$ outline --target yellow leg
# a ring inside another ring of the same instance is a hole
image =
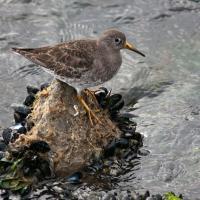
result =
[[[82,91],[87,95],[89,96],[90,94],[91,95],[96,104],[96,105],[100,105],[99,104],[96,98],[95,93],[97,91],[88,90],[90,89],[86,89]],[[89,95],[88,95],[88,94],[89,94]]]
[[[100,120],[99,119],[95,114],[89,107],[84,100],[80,95],[77,95],[77,97],[80,103],[86,111],[88,115],[90,122],[93,127],[94,124],[92,118],[93,117],[98,123],[102,124]]]

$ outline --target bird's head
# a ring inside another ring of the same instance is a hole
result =
[[[118,51],[122,49],[128,49],[137,53],[143,56],[145,56],[145,55],[134,47],[135,46],[127,42],[125,34],[119,31],[114,29],[110,29],[102,33],[98,42],[99,42],[100,45],[101,43],[107,46],[107,47],[112,49]]]

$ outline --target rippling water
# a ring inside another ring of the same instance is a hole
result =
[[[118,187],[125,189],[136,189],[140,191],[148,189],[154,193],[163,192],[171,190],[189,195],[194,199],[199,197],[200,179],[199,165],[200,159],[200,62],[200,2],[196,0],[114,0],[92,1],[58,0],[0,0],[0,92],[1,96],[0,103],[0,126],[5,127],[10,125],[13,119],[10,104],[14,102],[22,102],[25,96],[25,87],[29,84],[36,85],[51,80],[50,76],[23,58],[16,55],[10,51],[10,47],[37,47],[56,43],[67,40],[80,38],[84,36],[96,36],[104,29],[112,27],[118,28],[125,32],[129,40],[145,53],[148,57],[144,58],[127,51],[123,51],[123,65],[117,76],[105,85],[112,87],[113,91],[123,93],[127,104],[126,110],[132,110],[133,103],[137,101],[134,112],[138,126],[138,130],[145,135],[145,148],[151,151],[150,155],[141,159],[141,165],[132,178],[126,179],[131,174],[131,170],[119,177]]]

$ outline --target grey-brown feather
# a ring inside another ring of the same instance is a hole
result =
[[[13,52],[14,51],[24,56],[24,57],[37,64],[40,65],[50,73],[54,75],[56,78],[61,80],[74,87],[79,92],[83,89],[90,87],[93,87],[111,79],[116,73],[120,66],[122,61],[120,53],[120,49],[116,50],[108,46],[108,43],[104,42],[104,34],[101,40],[82,40],[78,40],[70,42],[62,43],[51,47],[51,46],[44,47],[32,49],[24,49],[13,48]]]

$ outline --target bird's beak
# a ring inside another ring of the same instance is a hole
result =
[[[134,46],[127,42],[126,42],[124,46],[124,48],[131,50],[141,55],[141,56],[145,57],[145,55],[134,47]]]

